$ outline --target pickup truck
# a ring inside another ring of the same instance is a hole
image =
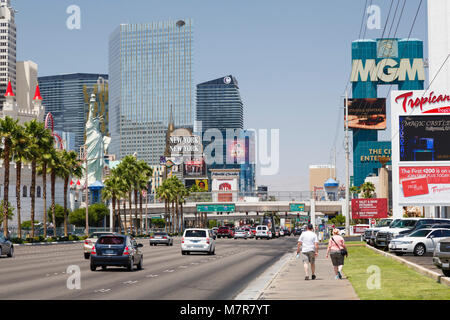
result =
[[[229,238],[233,238],[234,236],[234,229],[226,226],[222,226],[221,228],[220,226],[217,232],[217,237],[220,238],[225,237]]]

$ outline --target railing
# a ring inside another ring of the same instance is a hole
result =
[[[345,191],[341,190],[336,194],[328,193],[322,190],[313,192],[311,191],[280,191],[258,192],[233,192],[229,191],[211,192],[207,192],[191,193],[189,197],[186,198],[186,203],[211,202],[216,198],[218,193],[226,193],[233,194],[233,198],[237,199],[238,202],[255,202],[278,201],[283,201],[298,202],[309,201],[314,198],[317,201],[338,201],[345,198]],[[147,199],[148,203],[165,203],[162,201],[153,194],[148,194]],[[128,200],[127,205],[128,207]]]

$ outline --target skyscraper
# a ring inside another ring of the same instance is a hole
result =
[[[5,99],[3,93],[6,92],[8,81],[11,80],[12,88],[15,93],[16,91],[16,35],[15,12],[14,8],[11,7],[10,0],[0,0],[0,91],[2,94],[0,96],[0,107]]]
[[[230,75],[224,77],[202,83],[197,85],[197,105],[196,122],[201,121],[202,131],[204,132],[209,129],[218,129],[221,131],[228,129],[243,129],[243,105],[239,91],[238,83],[235,77]]]
[[[75,137],[74,151],[79,151],[80,146],[84,145],[85,137],[85,125],[87,118],[88,105],[85,101],[85,96],[95,92],[97,95],[97,109],[96,116],[103,116],[103,123],[107,123],[108,113],[108,105],[101,107],[102,103],[100,96],[104,96],[108,97],[107,92],[101,95],[99,91],[108,89],[104,84],[108,78],[108,75],[102,74],[91,74],[78,73],[72,74],[39,77],[38,79],[46,114],[51,112],[54,120],[54,131],[73,133]]]
[[[111,138],[110,153],[115,154],[119,160],[129,154],[137,153],[139,158],[144,160],[151,165],[159,164],[160,158],[164,153],[165,147],[165,133],[167,129],[171,110],[172,108],[175,127],[192,127],[193,123],[192,41],[193,33],[191,20],[158,22],[145,24],[121,24],[111,35],[109,41],[110,109],[110,126]]]

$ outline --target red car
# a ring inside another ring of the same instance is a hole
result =
[[[219,238],[224,237],[233,238],[234,236],[234,229],[226,226],[222,226],[218,228],[217,237]]]

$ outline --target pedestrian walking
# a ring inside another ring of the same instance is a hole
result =
[[[313,232],[314,228],[312,224],[307,224],[307,230],[300,235],[298,242],[297,253],[297,257],[301,252],[302,260],[304,265],[305,275],[305,280],[309,280],[309,264],[311,267],[311,279],[314,280],[316,279],[315,270],[315,259],[318,255],[319,246],[319,242],[316,234]]]
[[[347,249],[345,245],[345,240],[340,234],[339,229],[333,229],[333,235],[329,240],[327,249],[326,258],[330,256],[334,268],[335,274],[335,279],[342,279],[342,270],[344,263],[344,257],[348,256]]]

